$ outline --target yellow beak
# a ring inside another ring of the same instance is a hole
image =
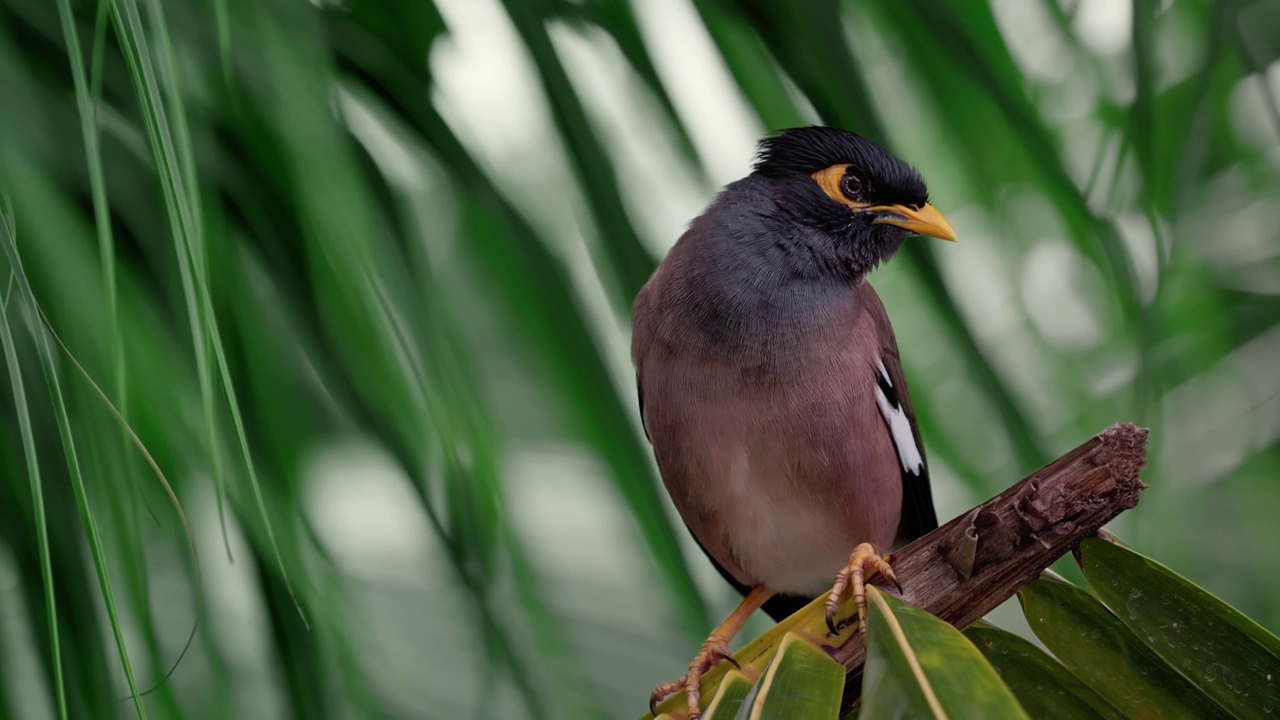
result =
[[[957,239],[956,233],[947,220],[931,205],[926,203],[918,209],[902,205],[872,206],[868,210],[887,214],[872,221],[877,224],[891,224],[908,230],[915,234],[953,241]]]

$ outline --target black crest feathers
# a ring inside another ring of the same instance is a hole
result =
[[[800,175],[808,175],[834,165],[846,164],[870,185],[873,195],[882,200],[914,205],[927,203],[928,195],[924,181],[915,169],[875,143],[855,133],[841,129],[818,126],[808,126],[784,130],[761,141],[753,170],[755,174],[777,178]]]

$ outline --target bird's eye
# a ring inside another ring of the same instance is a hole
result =
[[[856,175],[849,173],[842,178],[841,185],[841,190],[846,197],[851,200],[858,201],[863,200],[864,187],[861,179]]]

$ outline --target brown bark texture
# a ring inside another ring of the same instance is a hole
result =
[[[906,601],[962,629],[993,610],[1086,538],[1097,535],[1105,524],[1137,504],[1140,491],[1146,487],[1138,477],[1146,461],[1147,430],[1130,424],[1116,424],[991,499],[894,553],[890,560]],[[860,635],[854,632],[842,646],[829,648],[853,676],[860,674],[865,652]],[[869,582],[897,594],[879,578]]]

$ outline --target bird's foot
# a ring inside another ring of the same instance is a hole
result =
[[[756,585],[729,617],[714,630],[703,645],[691,664],[685,677],[662,685],[655,689],[650,698],[650,710],[656,717],[658,705],[682,689],[685,690],[688,712],[688,720],[695,720],[700,717],[700,682],[703,675],[722,659],[726,659],[736,667],[740,667],[728,651],[728,644],[740,630],[750,615],[761,607],[775,593],[764,585]]]
[[[703,675],[721,660],[725,660],[740,668],[727,648],[727,638],[713,633],[703,645],[691,664],[687,674],[682,678],[657,686],[650,697],[650,710],[653,715],[657,716],[657,706],[671,696],[683,689],[685,691],[689,720],[695,720],[700,717],[700,683]]]
[[[851,586],[857,610],[857,619],[859,630],[865,637],[866,629],[867,604],[865,594],[865,581],[867,577],[874,576],[877,572],[892,582],[901,593],[902,589],[889,564],[889,557],[879,555],[874,546],[869,543],[863,543],[855,547],[845,568],[838,573],[826,602],[826,622],[831,635],[836,635],[847,625],[847,621],[837,625],[835,618],[841,597],[846,589]]]

